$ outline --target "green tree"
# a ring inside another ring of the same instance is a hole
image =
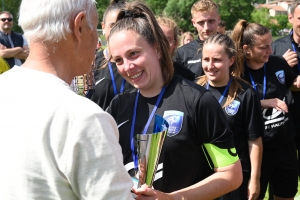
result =
[[[214,0],[218,3],[220,11],[221,19],[225,21],[226,23],[226,29],[231,29],[235,26],[236,22],[240,19],[244,19],[248,21],[250,20],[250,16],[254,9],[253,5],[253,0]]]
[[[288,22],[289,24],[288,20],[288,16],[286,15],[277,15],[278,16],[275,16],[276,21],[277,19],[277,25],[279,30],[283,29],[288,27]]]
[[[266,8],[260,8],[255,10],[253,10],[255,11],[251,13],[251,22],[255,22],[263,25],[269,28],[271,28],[271,17],[269,15],[269,10]]]
[[[99,17],[99,21],[98,28],[100,28],[101,30],[102,26],[101,28],[101,23],[103,19],[103,15],[107,7],[109,6],[110,0],[96,0],[97,4],[96,5]]]
[[[255,0],[254,3],[265,4],[266,2],[266,0]]]
[[[164,8],[165,8],[168,1],[169,0],[146,0],[147,5],[150,7],[155,14],[156,15],[161,15],[163,12]]]
[[[191,19],[191,8],[192,6],[195,2],[195,0],[169,0],[167,3],[165,10],[164,8],[164,13],[168,16],[173,18],[177,23],[180,28],[184,31],[191,31],[195,30],[195,29],[192,24]]]

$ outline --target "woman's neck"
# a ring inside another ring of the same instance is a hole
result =
[[[247,59],[246,62],[247,66],[252,69],[257,70],[263,67],[264,65],[264,63],[260,63],[250,60]]]
[[[229,76],[224,77],[222,80],[219,81],[209,80],[209,84],[214,87],[223,87],[227,85],[229,81]]]
[[[150,98],[150,97],[154,97],[160,94],[161,91],[165,84],[162,77],[159,77],[157,81],[153,82],[153,84],[143,89],[140,89],[140,93],[145,97]]]

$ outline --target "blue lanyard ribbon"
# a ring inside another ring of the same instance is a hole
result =
[[[295,45],[292,40],[292,44],[293,50],[298,56],[298,53],[296,49]],[[300,72],[300,65],[298,57],[297,56],[298,62],[298,69]],[[291,37],[293,34],[293,29],[290,33]]]
[[[266,64],[264,64],[264,75],[263,90],[263,95],[261,99],[262,100],[264,100],[266,95],[266,84],[267,86],[266,81]],[[251,81],[251,83],[254,89],[258,92],[258,90],[256,86],[258,84],[255,84],[254,80],[250,72],[248,65],[245,63],[246,67],[247,70]]]
[[[114,96],[116,96],[118,94],[117,91],[115,80],[114,75],[112,69],[111,62],[108,62],[109,70],[110,70],[110,74],[112,81],[112,83],[114,91]],[[119,94],[120,92],[121,94],[124,90],[125,80],[123,77],[122,82],[120,90]]]
[[[222,94],[222,95],[218,101],[220,105],[227,92],[231,84],[232,80],[232,76],[231,76],[225,89]],[[208,91],[209,87],[209,80],[206,85],[206,88]]]
[[[114,92],[114,96],[116,96],[118,94],[117,91],[115,79],[112,69],[111,61],[110,63],[108,60],[109,71],[110,69],[110,74],[112,82]],[[119,94],[120,92],[121,94],[124,90],[124,88],[125,82],[126,82],[124,78],[123,77],[122,82],[120,90]],[[109,52],[105,51],[107,56],[108,58],[108,53]]]
[[[137,92],[134,106],[134,110],[133,115],[131,128],[130,135],[130,141],[131,145],[132,157],[134,164],[135,169],[139,168],[138,167],[138,157],[136,153],[135,154],[134,141],[134,129],[135,125],[137,108],[139,95],[140,91],[138,90]],[[155,113],[162,98],[166,88],[166,86],[164,86],[161,91],[156,102],[155,106],[152,111],[151,115],[150,115],[148,120],[142,132],[142,134],[146,134],[153,117]]]

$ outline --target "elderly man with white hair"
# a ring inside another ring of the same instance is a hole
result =
[[[0,76],[0,161],[0,199],[32,199],[56,199],[64,199],[68,200],[81,199],[131,199],[130,191],[133,184],[123,165],[121,149],[118,143],[118,130],[115,122],[112,117],[91,101],[74,93],[69,86],[74,76],[85,74],[91,71],[91,63],[94,58],[97,41],[97,32],[98,16],[94,0],[22,0],[20,8],[19,24],[24,31],[25,36],[29,43],[31,50],[26,62],[20,67],[11,69]]]

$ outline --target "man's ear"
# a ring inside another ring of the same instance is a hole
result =
[[[83,30],[87,22],[86,19],[86,14],[83,12],[81,12],[77,14],[74,20],[74,27],[73,25],[74,29],[73,32],[75,36],[78,40],[81,40],[81,37],[83,33]]]
[[[194,27],[195,27],[195,22],[193,18],[192,17],[191,21]]]
[[[293,15],[292,14],[288,14],[288,21],[291,23],[293,23]]]

